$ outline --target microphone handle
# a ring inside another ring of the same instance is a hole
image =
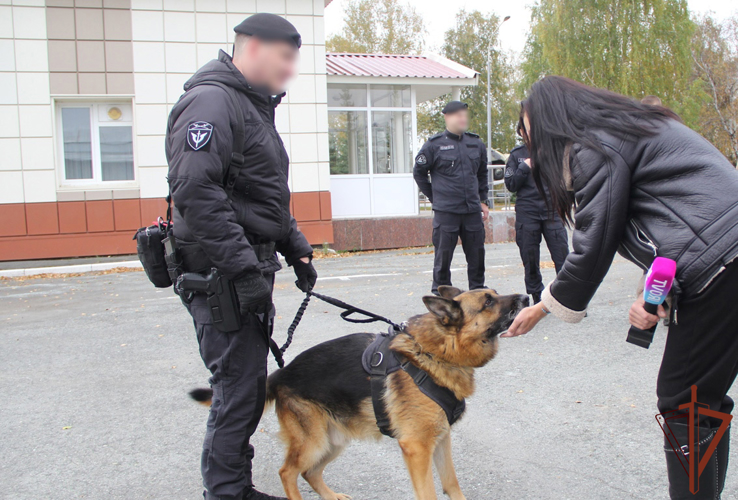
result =
[[[635,345],[648,349],[653,340],[656,328],[656,324],[653,327],[647,330],[641,330],[631,325],[626,341]],[[658,309],[658,304],[653,304],[645,301],[644,308],[648,313],[656,315]]]

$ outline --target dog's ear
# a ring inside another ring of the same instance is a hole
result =
[[[442,285],[438,287],[438,292],[442,298],[452,299],[464,292],[463,291],[453,286]]]
[[[423,301],[429,311],[435,315],[443,325],[452,325],[458,323],[460,320],[462,315],[462,311],[459,303],[453,300],[442,297],[432,296],[424,296]]]

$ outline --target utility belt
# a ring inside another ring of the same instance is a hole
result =
[[[190,303],[196,293],[204,293],[207,297],[206,301],[209,308],[214,327],[223,332],[231,332],[239,330],[242,325],[242,320],[237,295],[232,281],[213,265],[199,244],[180,244],[171,233],[168,238],[163,241],[168,273],[173,283],[175,292],[185,302]],[[272,242],[252,245],[260,263],[274,257],[276,244]]]
[[[232,281],[213,265],[198,243],[178,243],[173,233],[171,219],[171,198],[167,196],[169,205],[166,222],[161,217],[152,226],[140,228],[133,237],[137,242],[138,256],[150,281],[158,288],[167,288],[172,285],[176,294],[185,302],[190,303],[197,293],[205,293],[214,327],[223,332],[231,332],[239,330],[243,325],[237,295]],[[268,261],[274,257],[276,246],[274,242],[251,245],[260,263]],[[280,267],[278,261],[275,266]]]
[[[189,243],[178,240],[176,242],[182,262],[183,268],[188,272],[207,273],[214,266],[199,244],[195,243]],[[276,250],[276,243],[272,242],[257,244],[250,244],[259,262],[264,262],[274,257]]]

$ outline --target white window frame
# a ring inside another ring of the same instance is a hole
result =
[[[374,173],[374,166],[372,126],[372,112],[402,111],[411,112],[412,130],[411,128],[412,137],[417,137],[417,119],[415,101],[415,88],[411,85],[406,85],[410,88],[411,100],[410,107],[372,107],[370,86],[394,85],[392,84],[360,84],[365,86],[367,103],[367,106],[328,106],[328,112],[340,112],[355,111],[365,113],[366,117],[368,142],[367,147],[369,174],[331,174],[342,178],[361,177],[408,175],[412,175],[412,165],[410,172],[402,173]],[[416,145],[411,143],[410,148]],[[335,85],[342,85],[339,82]]]
[[[136,157],[136,140],[134,106],[131,99],[110,99],[98,98],[66,99],[56,100],[54,105],[55,115],[55,139],[58,180],[58,190],[62,191],[66,190],[95,189],[134,189],[139,187],[139,175]],[[88,108],[90,113],[92,172],[92,179],[66,179],[62,117],[62,108]],[[132,136],[133,160],[133,180],[102,181],[102,165],[100,153],[100,135],[99,130],[101,126],[130,127]],[[100,108],[116,105],[126,106],[131,112],[131,121],[115,122],[99,121]]]
[[[396,216],[390,214],[378,215],[375,206],[375,188],[374,183],[375,179],[390,179],[413,178],[412,165],[408,173],[375,173],[372,128],[372,111],[406,111],[411,113],[412,137],[417,138],[417,120],[416,89],[414,85],[408,84],[376,83],[357,84],[365,86],[367,106],[328,106],[328,112],[342,112],[351,111],[362,112],[366,114],[368,144],[367,151],[369,166],[368,174],[330,174],[333,179],[369,179],[369,205],[370,213],[362,215],[333,217],[337,219],[349,219],[369,217],[385,217],[389,218]],[[406,85],[410,87],[410,107],[373,107],[372,103],[370,87],[374,86],[389,85]],[[414,215],[419,214],[418,187],[413,183],[414,189],[415,211]],[[328,82],[330,84],[338,86],[349,83]],[[416,143],[409,146],[417,147]]]

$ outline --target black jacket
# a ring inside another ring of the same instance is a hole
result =
[[[504,180],[506,186],[509,191],[516,193],[515,209],[518,221],[538,221],[553,220],[560,221],[558,215],[550,209],[539,191],[531,174],[531,168],[523,161],[531,156],[525,145],[520,145],[511,151],[507,161]]]
[[[236,276],[257,267],[258,261],[251,244],[276,242],[277,249],[289,262],[312,253],[312,248],[297,228],[296,223],[289,210],[290,196],[288,185],[288,157],[274,124],[274,111],[281,98],[268,96],[253,90],[225,52],[220,51],[219,57],[203,66],[184,86],[186,91],[172,109],[166,137],[166,151],[169,168],[168,180],[175,207],[173,218],[175,235],[179,241],[198,242],[210,260],[227,275]],[[225,171],[233,148],[233,125],[239,116],[225,90],[219,87],[201,84],[212,81],[219,82],[236,89],[245,115],[245,141],[241,149],[245,159],[232,196],[230,201],[223,187]]]
[[[598,133],[605,154],[574,144],[570,155],[572,182],[576,203],[576,225],[573,237],[573,249],[549,291],[557,302],[573,311],[584,311],[608,270],[616,251],[646,270],[651,264],[656,254],[677,261],[677,277],[675,292],[691,297],[701,292],[722,269],[738,255],[738,171],[714,146],[695,132],[674,119],[659,125],[655,136],[626,141],[615,138],[605,133]]]
[[[422,147],[416,157],[414,169],[414,178],[422,193],[426,195],[433,205],[433,210],[461,214],[480,212],[480,202],[487,202],[488,188],[487,153],[483,142],[478,135],[468,132],[460,136],[446,130],[431,137]],[[428,177],[430,172],[430,182]]]

